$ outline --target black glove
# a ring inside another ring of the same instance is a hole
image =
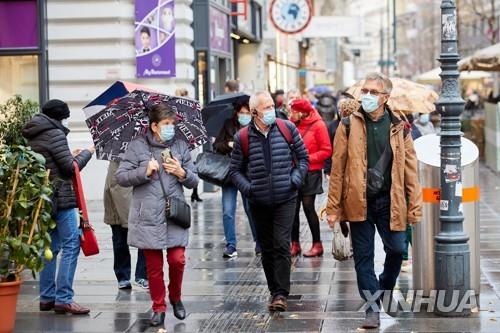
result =
[[[341,231],[344,237],[348,237],[349,233],[349,228],[346,222],[340,222]]]

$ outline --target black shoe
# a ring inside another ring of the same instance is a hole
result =
[[[177,303],[171,303],[173,307],[173,312],[175,317],[180,320],[184,320],[186,317],[186,311],[182,301],[178,301]]]
[[[165,318],[165,312],[154,312],[153,315],[150,320],[150,325],[154,327],[156,327],[164,324]]]

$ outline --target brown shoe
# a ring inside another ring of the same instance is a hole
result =
[[[54,309],[54,311],[58,314],[64,314],[68,313],[78,315],[84,314],[88,314],[91,310],[88,308],[83,307],[78,304],[74,302],[70,304],[55,304]]]
[[[294,257],[300,254],[301,253],[301,249],[300,242],[294,241],[291,242],[291,247],[290,252],[291,250],[291,256]]]
[[[312,248],[307,252],[302,255],[305,257],[318,257],[323,255],[324,251],[323,247],[321,242],[315,242],[314,244],[313,242]]]
[[[286,297],[282,295],[279,295],[275,297],[272,303],[273,307],[273,311],[283,312],[287,310],[287,299]]]
[[[40,302],[39,305],[39,310],[42,311],[50,311],[54,309],[55,303],[54,301],[50,301],[48,302]]]

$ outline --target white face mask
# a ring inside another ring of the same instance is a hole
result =
[[[61,120],[61,124],[65,127],[69,129],[69,118],[68,118]]]

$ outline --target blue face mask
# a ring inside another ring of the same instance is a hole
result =
[[[368,94],[363,94],[361,100],[362,106],[364,111],[368,113],[374,112],[374,111],[378,109],[379,105],[379,97],[374,95]]]
[[[165,142],[166,141],[170,141],[175,135],[175,126],[173,125],[164,125],[160,127],[160,139]]]
[[[251,115],[247,114],[242,114],[238,115],[238,121],[240,125],[244,127],[248,125],[251,121],[252,118]]]
[[[419,118],[419,122],[424,125],[426,125],[429,121],[430,119],[429,114],[421,114]]]
[[[270,126],[275,123],[276,119],[276,113],[273,109],[272,111],[268,111],[263,114],[262,121],[268,126]]]

